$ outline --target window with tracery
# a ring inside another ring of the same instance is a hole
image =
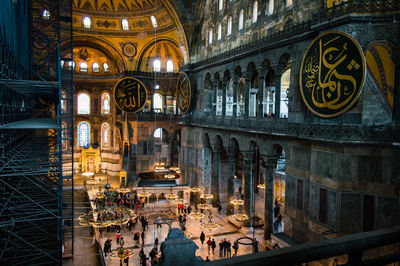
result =
[[[103,66],[104,72],[109,72],[109,67],[107,63],[103,63]]]
[[[104,93],[102,96],[101,101],[101,113],[104,114],[109,114],[110,112],[110,97],[108,93]]]
[[[101,128],[102,134],[102,148],[105,149],[110,147],[110,125],[108,123],[104,123]]]
[[[222,11],[223,7],[223,0],[219,0],[219,5],[218,3],[219,11]]]
[[[160,113],[162,111],[163,107],[162,102],[162,98],[161,94],[157,93],[156,92],[153,96],[153,106],[154,112],[156,112]]]
[[[86,62],[81,62],[79,67],[81,72],[88,72],[88,66]]]
[[[161,61],[159,59],[155,59],[153,62],[153,71],[156,72],[160,72],[161,70]]]
[[[253,23],[257,22],[258,8],[258,1],[255,1],[253,4],[253,8],[252,23]]]
[[[158,26],[157,20],[156,20],[155,16],[152,16],[150,17],[153,28],[157,28]]]
[[[290,86],[290,74],[291,70],[289,67],[288,69],[284,71],[281,77],[281,89],[280,108],[280,117],[283,118],[287,118],[288,116],[288,107],[289,103],[288,94],[288,90]]]
[[[92,71],[95,72],[99,72],[100,70],[99,64],[95,62],[92,64]]]
[[[78,126],[78,143],[79,147],[81,147],[88,148],[90,145],[90,125],[86,122],[80,122]]]
[[[78,114],[90,114],[90,99],[89,95],[85,93],[80,93],[77,100],[78,106],[77,105],[78,110]]]
[[[220,40],[222,36],[222,26],[220,22],[218,25],[218,26],[217,40]]]

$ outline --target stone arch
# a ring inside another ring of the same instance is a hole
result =
[[[203,145],[203,148],[211,148],[210,139],[208,134],[206,132],[203,136],[203,143],[202,141]]]

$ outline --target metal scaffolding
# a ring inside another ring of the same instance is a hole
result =
[[[0,204],[0,265],[60,265],[64,257],[73,256],[73,105],[73,70],[61,70],[61,60],[72,61],[72,0],[25,0],[32,5],[29,9],[30,21],[29,33],[32,65],[28,75],[11,65],[15,60],[6,60],[12,52],[7,51],[7,40],[1,40],[0,69],[1,74],[0,87]],[[40,110],[41,104],[46,107]],[[1,71],[7,68],[7,72]]]

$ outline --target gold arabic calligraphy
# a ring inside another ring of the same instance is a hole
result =
[[[182,72],[179,77],[177,85],[178,104],[181,111],[185,113],[189,110],[191,101],[191,93],[190,82],[188,77],[186,73]]]
[[[144,105],[147,96],[145,88],[141,82],[132,78],[128,78],[119,82],[118,82],[115,88],[115,99],[119,108],[125,111],[130,112],[136,112],[140,110]]]
[[[362,60],[359,55],[355,54],[357,50],[356,44],[342,35],[338,34],[333,34],[334,36],[330,38],[319,38],[318,42],[313,42],[307,52],[304,58],[302,70],[302,90],[303,98],[310,108],[328,108],[330,113],[336,110],[342,110],[354,102],[355,97],[358,97],[363,79],[360,80],[360,65]],[[351,44],[351,50],[349,49]]]

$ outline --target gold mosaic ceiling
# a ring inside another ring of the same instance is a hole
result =
[[[141,12],[149,10],[153,10],[154,8],[162,6],[162,2],[155,0],[73,0],[73,6],[74,10],[79,9],[86,11],[109,12]]]

